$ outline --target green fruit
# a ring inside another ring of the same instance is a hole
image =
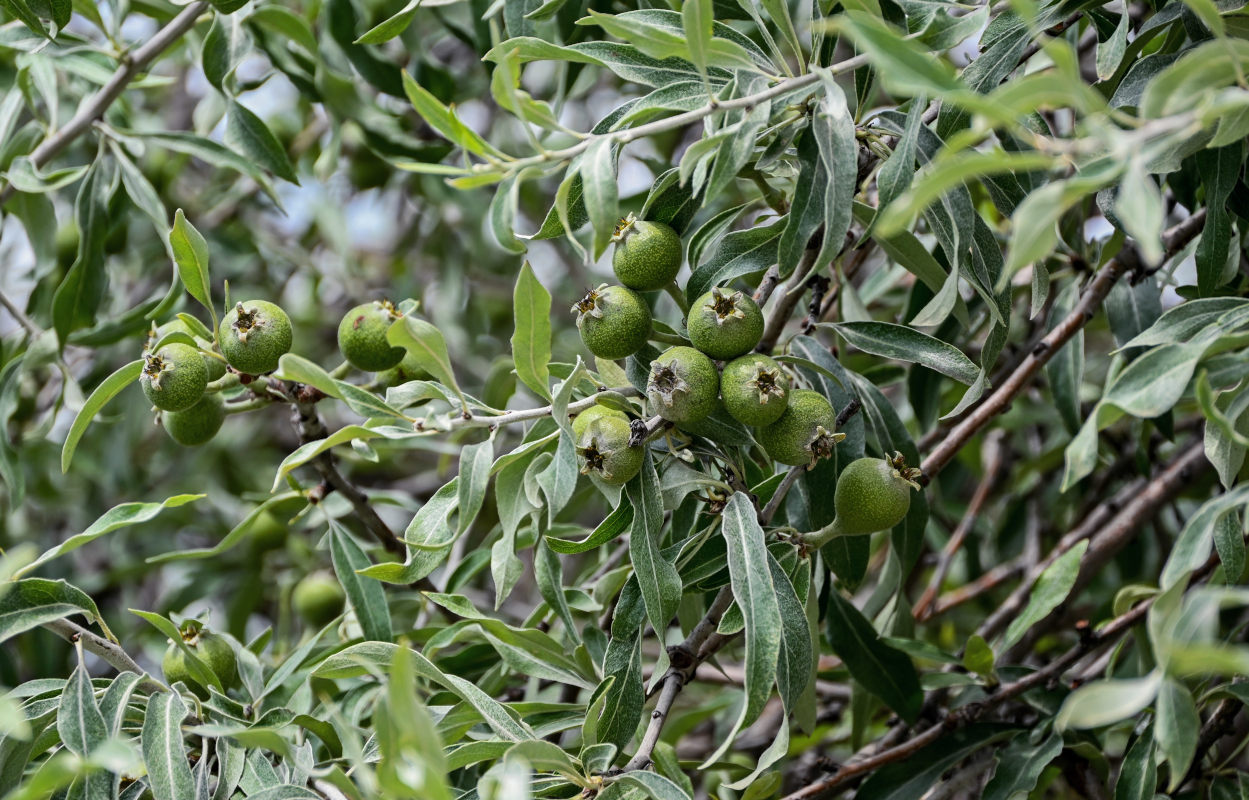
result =
[[[629,481],[640,471],[644,457],[644,447],[630,445],[632,430],[626,415],[599,414],[588,423],[577,438],[576,451],[581,473],[595,476],[607,484],[620,485]]]
[[[280,520],[277,516],[268,510],[263,510],[253,521],[249,529],[250,541],[253,552],[261,553],[279,549],[285,545],[288,531],[287,525]]]
[[[171,642],[162,659],[162,671],[169,686],[180,681],[185,684],[200,697],[208,697],[208,688],[193,676],[187,662],[189,658],[194,657],[217,677],[223,688],[228,690],[236,685],[238,680],[237,658],[229,642],[220,636],[194,624],[184,628],[182,632],[183,641],[191,651],[190,655]]]
[[[832,526],[836,535],[861,535],[891,529],[905,518],[910,506],[912,490],[919,488],[913,481],[918,471],[907,468],[904,460],[899,453],[891,460],[866,457],[855,460],[845,467],[837,481],[834,498],[836,516]]]
[[[193,338],[203,351],[211,349],[211,343],[196,337],[190,326],[182,320],[176,318],[162,325],[157,329],[154,341],[158,341],[171,333],[183,333]],[[214,381],[224,376],[226,369],[225,363],[217,358],[204,353],[203,357],[208,373],[208,381]]]
[[[760,354],[748,354],[738,357],[724,366],[721,376],[721,393],[725,407],[730,415],[743,424],[760,427],[770,425],[779,419],[788,406],[790,384],[788,378],[775,360]]]
[[[403,348],[392,346],[387,339],[387,332],[391,324],[402,316],[388,301],[376,301],[356,306],[347,312],[339,324],[337,337],[340,350],[350,364],[363,371],[378,372],[393,368],[401,363],[406,353]]]
[[[253,300],[239,303],[225,315],[220,324],[218,340],[220,348],[228,363],[241,373],[259,375],[271,372],[277,368],[281,356],[290,350],[293,339],[291,324],[288,316],[278,305],[262,300]]]
[[[832,406],[824,396],[814,390],[795,390],[790,392],[788,406],[777,421],[758,430],[756,437],[774,461],[793,466],[810,465],[821,459],[830,456],[836,443],[844,438],[844,434],[835,433],[836,419]]]
[[[691,343],[698,349],[715,359],[724,360],[734,358],[750,351],[759,343],[764,331],[764,320],[761,310],[755,301],[743,292],[716,287],[693,301],[687,320],[687,330]]]
[[[651,328],[651,312],[642,297],[630,289],[620,286],[609,286],[605,284],[588,292],[571,310],[578,314],[577,323],[583,342],[596,357],[612,360],[624,358],[638,351],[646,344]]]
[[[654,290],[663,288],[675,279],[682,262],[682,242],[676,231],[666,224],[639,220],[631,214],[619,223],[612,238],[615,243],[613,258],[613,269],[619,280],[627,287],[637,290]]]
[[[161,424],[172,439],[183,446],[198,446],[210,441],[222,427],[226,415],[222,399],[218,393],[204,394],[199,401],[190,408],[174,412],[164,412],[161,416]]]
[[[167,411],[180,411],[192,407],[203,397],[208,381],[208,372],[202,355],[196,348],[180,343],[171,343],[146,356],[140,380],[143,391],[151,403],[159,409]]]
[[[74,263],[77,258],[80,239],[80,231],[75,221],[71,220],[58,227],[55,236],[55,245],[58,265],[67,269]]]
[[[715,366],[707,356],[691,347],[675,346],[667,350],[652,362],[647,387],[647,397],[655,413],[667,420],[678,423],[692,423],[707,417],[717,406],[719,379]]]
[[[606,417],[616,417],[628,421],[628,416],[623,412],[600,404],[596,404],[582,411],[573,419],[571,427],[575,440],[579,440],[594,420]]]
[[[292,600],[293,606],[298,615],[313,627],[323,627],[342,613],[345,603],[345,594],[337,579],[330,573],[324,571],[312,572],[300,580],[293,589]]]

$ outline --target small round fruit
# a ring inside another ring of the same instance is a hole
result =
[[[293,338],[291,323],[286,313],[278,305],[262,300],[252,300],[239,303],[225,315],[220,324],[218,340],[220,348],[228,363],[241,373],[259,375],[271,372],[277,368],[280,357],[291,349]]]
[[[252,551],[256,553],[263,553],[281,548],[286,542],[288,530],[287,525],[269,510],[264,510],[253,520],[249,530],[250,543]]]
[[[919,470],[909,469],[899,453],[889,460],[867,457],[858,459],[847,465],[838,478],[834,495],[835,517],[833,527],[838,535],[861,535],[891,529],[905,519],[910,506],[912,490],[919,487],[913,482]]]
[[[675,346],[667,350],[652,362],[647,387],[647,397],[655,413],[667,420],[677,423],[692,423],[707,417],[717,406],[719,390],[719,376],[713,362],[703,353],[691,347]]]
[[[188,324],[182,320],[177,318],[162,325],[157,329],[154,341],[158,341],[172,332],[183,333],[192,337],[203,350],[211,349],[211,342],[203,340],[196,336]],[[205,353],[203,357],[208,374],[208,380],[211,382],[223,377],[226,371],[225,363],[219,359]]]
[[[624,412],[599,404],[595,404],[577,414],[572,423],[571,427],[575,439],[579,439],[593,421],[606,417],[617,417],[628,422],[628,417]]]
[[[749,296],[740,291],[716,287],[693,301],[687,320],[687,331],[693,346],[715,359],[724,360],[734,358],[752,350],[761,340],[764,330],[764,319],[758,304]]]
[[[640,350],[646,343],[651,330],[651,312],[643,298],[635,292],[622,286],[611,286],[604,284],[590,291],[572,307],[572,311],[578,314],[577,325],[583,342],[596,357],[612,360],[624,358]]]
[[[193,656],[216,676],[224,689],[229,689],[236,685],[238,679],[237,658],[231,645],[223,638],[205,629],[194,627],[182,631],[183,641],[192,653],[187,653],[175,643],[170,644],[162,659],[162,670],[168,685],[180,682],[185,684],[201,697],[208,697],[207,687],[193,676],[187,660]]]
[[[375,301],[356,306],[347,312],[339,324],[337,340],[341,352],[350,364],[360,370],[370,372],[379,372],[398,366],[407,352],[402,348],[391,345],[387,339],[387,332],[391,324],[402,316],[389,301]]]
[[[204,444],[211,440],[222,427],[226,415],[223,402],[218,393],[204,394],[199,401],[190,408],[174,412],[164,412],[161,416],[161,424],[172,439],[183,446],[196,446]]]
[[[433,376],[423,368],[413,353],[405,351],[404,356],[399,364],[378,374],[377,379],[380,385],[387,387],[398,386],[411,381],[424,381],[431,380]]]
[[[682,260],[682,242],[676,231],[666,224],[640,220],[631,214],[619,222],[612,238],[615,243],[613,258],[613,269],[619,280],[627,287],[637,290],[652,290],[661,289],[674,280],[680,268]]]
[[[337,579],[330,573],[323,571],[317,571],[306,576],[297,583],[293,591],[292,598],[293,606],[298,615],[313,627],[323,627],[342,613],[345,603],[345,594]]]
[[[775,360],[761,354],[746,354],[735,359],[724,366],[721,376],[721,393],[726,410],[735,419],[744,424],[758,427],[770,425],[778,420],[787,408],[790,389],[789,379]]]
[[[640,471],[644,457],[644,448],[640,446],[631,446],[632,428],[626,416],[622,414],[618,416],[608,413],[597,416],[587,424],[584,431],[577,437],[576,453],[581,473],[594,476],[608,484],[619,485],[629,482]]]
[[[202,354],[194,347],[181,343],[171,343],[146,356],[140,380],[143,391],[151,403],[159,409],[167,411],[181,411],[195,405],[203,396],[208,382],[208,373]]]
[[[844,434],[835,433],[836,418],[832,406],[822,394],[812,390],[799,389],[790,392],[788,406],[777,421],[758,430],[756,437],[773,460],[790,466],[811,465],[820,459],[830,456],[836,443],[844,438]]]

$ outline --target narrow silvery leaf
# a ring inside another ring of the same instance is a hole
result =
[[[151,790],[156,800],[184,800],[195,795],[194,781],[188,761],[186,748],[182,739],[181,723],[187,714],[187,708],[179,695],[161,692],[153,695],[149,698],[141,735],[142,750]]]
[[[593,254],[595,258],[601,256],[610,240],[618,220],[618,201],[615,168],[614,146],[610,139],[603,137],[593,141],[582,156],[581,167],[583,194],[589,218],[594,231],[594,241]]]
[[[1031,627],[1045,618],[1067,598],[1079,574],[1081,559],[1088,547],[1088,540],[1083,540],[1067,551],[1041,573],[1032,589],[1027,606],[1012,621],[997,652],[1004,652],[1018,642]]]
[[[523,384],[543,398],[550,399],[549,376],[549,363],[551,359],[551,296],[534,274],[530,263],[526,260],[518,275],[513,295],[514,323],[515,327],[511,342],[513,359],[518,377]]]
[[[335,522],[331,522],[330,546],[335,572],[346,594],[351,607],[366,639],[381,641],[390,641],[392,637],[391,621],[388,603],[382,585],[375,580],[356,574],[373,564],[361,547]]]
[[[661,546],[663,516],[662,507],[662,493],[652,458],[649,453],[645,457],[641,472],[626,485],[626,492],[630,504],[635,508],[630,537],[630,556],[641,591],[648,617],[655,631],[665,631],[676,613],[682,594],[682,583],[674,565],[663,557]]]

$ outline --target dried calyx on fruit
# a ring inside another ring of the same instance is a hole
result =
[[[640,471],[645,454],[644,447],[630,445],[632,430],[626,415],[608,412],[596,414],[576,437],[576,454],[581,473],[593,476],[607,484],[618,485],[628,482]]]
[[[719,390],[719,376],[713,362],[703,353],[688,346],[675,346],[668,349],[652,362],[646,392],[652,411],[664,419],[677,423],[693,423],[706,417],[716,409]]]
[[[804,389],[791,391],[786,409],[775,422],[759,429],[756,434],[757,439],[772,459],[791,466],[814,465],[818,460],[831,456],[835,445],[846,436],[836,432],[836,416],[830,402],[819,392]]]
[[[817,531],[803,535],[803,542],[809,546],[818,547],[837,536],[862,535],[890,529],[904,520],[909,510],[912,491],[921,489],[917,480],[923,475],[919,469],[908,467],[902,454],[895,452],[891,457],[884,459],[867,457],[859,459],[847,465],[838,478],[834,497],[835,517],[832,523]]]
[[[788,406],[790,387],[789,379],[775,360],[761,354],[748,354],[738,357],[724,366],[721,376],[721,393],[725,407],[732,417],[743,424],[759,427],[773,424],[783,415]]]
[[[638,290],[655,290],[663,288],[675,279],[682,262],[682,244],[679,236],[674,229],[665,224],[637,219],[632,213],[617,223],[612,239],[616,246],[613,255],[613,269],[619,280],[627,287]]]
[[[760,343],[764,330],[764,319],[758,304],[744,292],[716,287],[694,300],[687,319],[687,331],[693,346],[715,359],[731,359],[748,352]]]
[[[595,356],[611,360],[624,358],[640,350],[646,343],[651,331],[651,312],[643,298],[631,289],[603,284],[587,292],[571,309],[577,316],[577,324],[582,340]]]
[[[189,345],[175,342],[161,347],[157,352],[146,354],[140,380],[142,389],[151,403],[159,409],[166,411],[181,411],[194,405],[203,397],[208,381],[208,373],[202,354],[195,348]]]
[[[228,690],[236,685],[238,680],[237,658],[233,648],[227,640],[204,627],[199,620],[188,620],[178,629],[185,650],[175,642],[171,642],[162,659],[162,670],[167,684],[183,683],[201,698],[208,698],[210,683],[201,680],[188,662],[192,658],[215,676],[223,688]]]
[[[392,346],[387,339],[387,332],[393,322],[401,318],[402,314],[387,299],[355,306],[346,313],[340,322],[337,334],[338,345],[345,359],[353,366],[363,371],[378,372],[390,369],[400,364],[406,353],[404,348]]]
[[[237,303],[223,318],[219,327],[219,346],[228,363],[241,373],[259,376],[277,369],[280,357],[290,350],[293,340],[293,334],[289,317],[278,305],[260,299]]]
[[[202,351],[212,350],[212,342],[199,338],[189,325],[181,319],[174,319],[154,329],[149,336],[149,344],[155,344],[168,335],[175,333],[180,333],[191,337]],[[210,382],[221,378],[226,372],[225,364],[220,358],[205,352],[203,356],[208,376]]]

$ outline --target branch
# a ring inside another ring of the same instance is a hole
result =
[[[1079,575],[1068,597],[1074,597],[1115,553],[1141,530],[1143,523],[1152,517],[1167,500],[1186,485],[1194,470],[1207,465],[1202,444],[1197,442],[1184,451],[1159,475],[1148,482],[1134,482],[1099,507],[1061,540],[1058,546],[1044,559],[1031,568],[1019,586],[975,631],[987,640],[999,633],[1028,602],[1033,586],[1042,573],[1063,554],[1084,539],[1092,539],[1088,550],[1083,557]]]
[[[209,2],[198,0],[189,5],[133,53],[122,53],[121,64],[104,86],[80,106],[77,112],[63,127],[43,141],[29,156],[34,166],[38,168],[46,164],[102,117],[110,106],[141,71],[194,25],[201,14],[209,8]],[[0,207],[9,201],[17,191],[10,183],[0,190]]]
[[[625,144],[641,138],[676,129],[695,123],[716,112],[741,109],[749,109],[759,104],[814,84],[820,80],[820,74],[811,72],[781,81],[769,88],[754,94],[722,101],[715,100],[690,111],[633,128],[599,134],[589,134],[575,144],[563,149],[545,152],[534,156],[497,163],[490,168],[504,167],[511,172],[517,172],[527,167],[570,160],[601,140],[609,140]],[[851,71],[870,62],[866,55],[858,55],[830,67],[828,72],[835,75]]]
[[[722,616],[732,603],[733,597],[730,586],[723,586],[704,616],[681,644],[669,649],[672,666],[662,680],[659,697],[638,750],[622,769],[626,772],[643,769],[651,763],[651,757],[658,742],[668,715],[677,697],[686,683],[691,679],[700,664],[730,639],[724,636],[709,642]]]
[[[451,420],[451,428],[470,427],[498,427],[550,416],[553,410],[551,404],[536,408],[519,410],[497,415],[473,415],[467,418],[457,417]],[[611,393],[627,396],[637,396],[641,393],[631,385],[626,387],[608,388],[604,387],[597,393],[569,404],[566,409],[569,414],[586,410],[596,404],[601,395]]]
[[[132,672],[140,676],[146,676],[147,672],[117,644],[93,633],[80,625],[64,619],[58,619],[43,624],[44,627],[71,643],[81,642],[84,648],[98,656],[119,672]],[[145,677],[138,686],[148,692],[162,692],[168,690],[166,686],[153,679]]]
[[[962,518],[943,551],[926,589],[913,610],[913,616],[918,621],[925,621],[932,616],[934,603],[954,559],[987,501],[1005,463],[1004,431],[998,430],[987,436],[984,447],[984,474],[971,499]]]
[[[1113,286],[1125,272],[1138,266],[1135,250],[1125,249],[1121,254],[1102,267],[1088,286],[1071,312],[1055,326],[997,389],[951,430],[922,463],[923,482],[927,482],[937,475],[978,432],[996,416],[1008,410],[1014,399],[1055,354],[1088,323]],[[1163,238],[1167,257],[1174,255],[1202,230],[1206,209],[1201,209],[1166,233]]]

